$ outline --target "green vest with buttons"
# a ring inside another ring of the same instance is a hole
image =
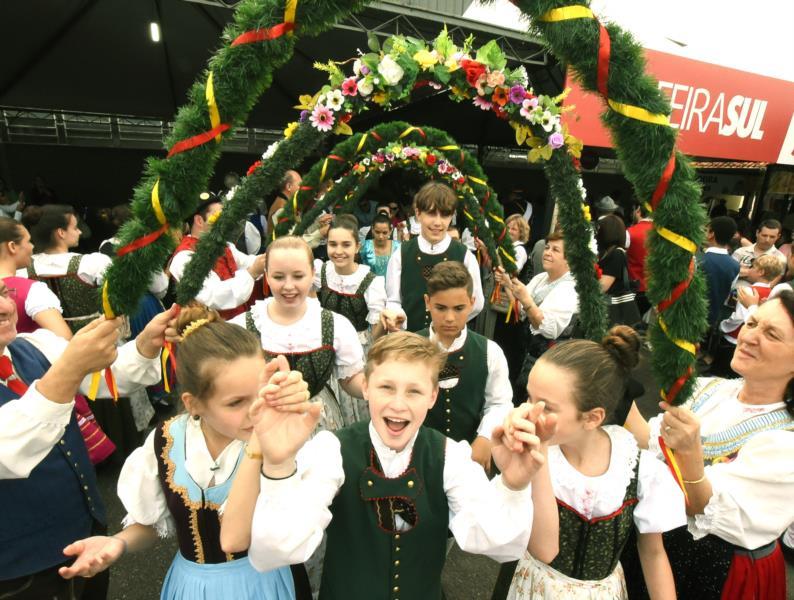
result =
[[[325,600],[437,600],[441,598],[441,573],[445,562],[449,512],[448,502],[443,484],[443,476],[446,439],[436,431],[423,427],[419,430],[408,467],[402,475],[392,479],[384,476],[370,439],[368,422],[360,422],[335,432],[340,441],[345,479],[342,487],[331,505],[332,520],[327,530],[327,545],[319,598]],[[396,514],[409,524],[408,529],[395,527]]]
[[[440,387],[436,403],[427,414],[424,425],[434,429],[456,441],[464,440],[470,443],[476,438],[485,402],[485,389],[488,376],[487,357],[487,338],[468,329],[465,343],[460,349],[447,355],[447,361],[439,376],[440,383],[447,379],[458,379],[457,384],[451,388]],[[424,329],[416,333],[424,337],[429,337],[429,329]]]
[[[433,267],[437,264],[444,261],[456,261],[463,264],[467,250],[466,246],[456,240],[451,240],[449,246],[444,253],[432,255],[421,252],[417,237],[405,242],[400,246],[401,258],[400,295],[402,308],[407,316],[407,330],[413,332],[418,331],[430,325],[430,316],[425,307],[424,296],[427,290],[426,281]]]

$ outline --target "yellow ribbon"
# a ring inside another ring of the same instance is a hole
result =
[[[96,372],[92,374],[91,382],[87,396],[90,400],[94,400],[98,397],[99,388],[101,380],[101,372]]]
[[[293,196],[292,202],[293,208],[293,215],[297,215],[297,199],[299,191],[297,189]]]
[[[362,149],[367,139],[369,133],[365,133],[361,138],[356,149],[356,154],[358,154]]]
[[[571,6],[553,9],[542,15],[538,19],[539,21],[546,22],[556,22],[565,20],[585,18],[595,18],[590,8],[582,5],[574,5],[576,6]]]
[[[319,183],[323,182],[325,178],[329,159],[326,157],[323,164],[320,176]]]
[[[496,213],[490,212],[489,215],[491,219],[501,224],[504,224],[504,220],[498,215]]]
[[[162,208],[159,196],[159,187],[160,179],[158,178],[152,190],[151,199],[152,207],[156,217],[158,221],[161,225],[166,225],[167,221],[166,217]]]
[[[659,235],[668,241],[680,247],[691,254],[695,254],[697,250],[696,244],[687,238],[664,227],[656,227],[656,230]]]
[[[166,393],[170,393],[171,389],[167,372],[167,361],[170,353],[167,346],[163,348],[161,355],[161,366],[163,377],[163,382]]]
[[[463,212],[464,216],[465,216],[472,222],[474,222],[474,218],[472,216],[468,211],[464,209]]]
[[[460,146],[454,145],[448,145],[444,146],[436,147],[437,150],[443,151],[447,151],[458,150]]]
[[[482,179],[473,176],[469,176],[467,180],[472,181],[479,184],[483,186],[487,186],[488,185],[486,181]]]
[[[419,131],[419,128],[414,126],[410,126],[399,136],[399,140],[407,136],[414,131]]]
[[[505,322],[507,325],[510,321],[510,319],[513,309],[513,302],[509,302],[508,309],[506,315]]]
[[[649,213],[653,213],[654,212],[653,208],[650,203],[646,201],[647,202],[643,202],[643,204],[646,209]]]
[[[508,254],[504,248],[505,247],[499,246],[499,250],[503,255],[508,260],[515,265],[517,265],[517,264],[514,258]]]
[[[205,91],[205,96],[207,101],[210,120],[213,129],[217,127],[221,124],[221,121],[215,97],[213,81],[213,72],[210,71],[207,81]],[[220,133],[215,138],[216,143],[220,143],[222,137]]]
[[[686,340],[681,339],[677,338],[673,338],[669,332],[668,327],[661,314],[658,319],[660,327],[667,337],[677,346],[683,350],[695,356],[696,354],[696,349],[695,344]]]
[[[625,117],[645,122],[651,124],[670,126],[669,117],[665,115],[652,113],[642,108],[608,99],[608,104],[612,109]]]
[[[102,292],[102,302],[104,314],[107,319],[112,319],[116,316],[111,306],[109,299],[108,287],[108,283],[106,280],[103,285]]]
[[[285,8],[285,12],[284,21],[287,23],[294,23],[296,18],[296,12],[298,0],[287,0]],[[291,31],[286,34],[291,36],[292,32]]]

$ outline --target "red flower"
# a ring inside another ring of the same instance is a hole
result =
[[[426,159],[426,163],[427,165],[432,166],[436,163],[437,159],[438,158],[432,153],[427,155]]]
[[[594,267],[596,274],[596,279],[600,280],[602,278],[603,272],[599,265],[596,263],[594,263]]]
[[[480,76],[486,73],[486,66],[479,62],[467,59],[460,60],[460,66],[465,72],[467,81],[471,87],[475,87]]]
[[[357,96],[358,92],[358,88],[356,79],[353,76],[343,81],[342,86],[342,92],[344,96]]]
[[[252,164],[249,168],[246,175],[249,176],[253,173],[262,165],[262,160],[258,160]]]
[[[509,114],[503,109],[497,105],[493,105],[493,111],[496,117],[503,120],[508,120],[509,118]]]

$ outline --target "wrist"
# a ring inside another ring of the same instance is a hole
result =
[[[273,480],[280,480],[289,478],[297,473],[297,464],[294,458],[285,462],[277,464],[263,462],[261,469],[261,473],[266,479]]]
[[[150,340],[145,338],[142,332],[135,340],[136,350],[142,357],[147,359],[152,360],[158,357],[160,353],[161,347],[150,342]]]
[[[115,535],[111,538],[118,541],[122,543],[122,550],[120,556],[120,557],[125,555],[128,551],[128,543],[125,539],[118,536],[119,535]]]

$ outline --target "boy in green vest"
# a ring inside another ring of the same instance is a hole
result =
[[[387,308],[403,313],[407,320],[407,330],[415,332],[430,326],[430,315],[425,311],[424,295],[426,291],[426,280],[433,266],[441,262],[454,261],[462,263],[472,276],[474,304],[469,318],[473,318],[483,309],[484,301],[479,266],[475,257],[461,242],[451,239],[447,232],[456,209],[458,200],[454,191],[443,183],[431,181],[424,185],[414,197],[414,209],[416,218],[420,225],[420,236],[403,243],[398,251],[392,254],[387,267],[386,280]]]
[[[503,563],[524,555],[534,515],[529,483],[545,462],[545,447],[555,428],[555,417],[544,415],[543,404],[519,406],[493,433],[492,455],[502,474],[489,482],[480,466],[471,460],[469,444],[454,441],[421,424],[438,396],[438,374],[446,359],[436,343],[412,333],[400,332],[380,338],[371,349],[365,371],[364,394],[369,403],[371,419],[334,432],[321,432],[309,441],[319,416],[320,406],[314,406],[306,413],[286,413],[257,399],[251,409],[254,434],[224,511],[236,515],[234,522],[251,523],[250,538],[239,536],[238,545],[247,547],[251,563],[261,571],[306,561],[328,533],[320,600],[441,600],[441,572],[446,556],[447,530],[451,530],[463,551],[485,554]],[[235,551],[227,541],[237,536],[223,522],[222,545],[225,551]],[[246,461],[261,460],[261,477],[251,479]],[[553,519],[556,508],[549,502],[548,518]]]
[[[491,459],[490,436],[495,427],[501,424],[512,408],[512,388],[509,378],[507,361],[501,348],[494,342],[468,329],[466,323],[474,305],[473,282],[470,274],[462,264],[455,262],[443,262],[434,266],[427,280],[427,292],[424,296],[425,306],[432,319],[431,326],[416,333],[435,342],[448,356],[440,375],[438,400],[428,413],[424,424],[457,441],[465,441],[471,444],[473,460],[489,472]]]

